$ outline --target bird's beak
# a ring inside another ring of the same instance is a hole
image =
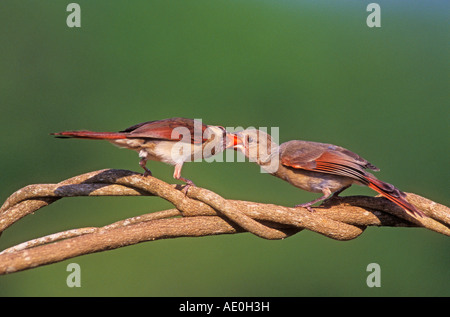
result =
[[[245,144],[244,143],[242,133],[238,132],[231,135],[233,135],[233,149],[238,150],[239,150],[243,151],[244,149]]]
[[[237,134],[233,133],[226,133],[226,141],[225,148],[232,148],[236,149],[236,147],[242,144],[242,140],[239,138]]]

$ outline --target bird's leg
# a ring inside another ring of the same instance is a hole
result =
[[[328,199],[332,199],[338,197],[339,194],[350,187],[352,185],[348,185],[346,186],[345,186],[338,190],[333,193],[333,195]]]
[[[351,186],[352,185],[347,185],[336,191],[328,198],[323,202],[326,203],[330,202],[335,199],[339,200],[338,199],[340,198],[339,195],[341,193],[345,190]]]
[[[187,184],[186,185],[183,189],[183,191],[185,191],[186,196],[187,194],[187,192],[190,186],[195,186],[195,185],[192,181],[181,176],[181,171],[183,163],[179,163],[175,165],[175,168],[173,176],[175,179],[183,181]]]
[[[139,165],[145,170],[144,177],[151,176],[152,176],[152,174],[150,170],[146,167],[147,158],[148,156],[148,152],[147,152],[143,149],[142,148],[139,152],[140,162],[139,160]]]
[[[332,195],[332,193],[330,189],[328,188],[324,188],[322,191],[324,195],[318,198],[306,203],[295,205],[295,207],[301,207],[305,208],[309,211],[311,212],[315,211],[311,208],[311,205],[315,204],[315,203],[320,201],[326,199]]]
[[[146,166],[147,159],[144,157],[142,157],[139,162],[139,165],[145,170],[144,175],[145,177],[150,176],[152,176],[152,173],[151,172]]]

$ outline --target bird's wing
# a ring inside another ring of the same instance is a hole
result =
[[[344,148],[333,145],[314,142],[294,140],[284,143],[280,147],[280,156],[281,164],[288,167],[332,174],[349,177],[365,183],[365,176],[370,175],[364,169],[378,170],[376,167],[358,155]]]
[[[379,170],[376,167],[358,155],[346,149],[332,145],[305,141],[292,141],[284,143],[280,147],[280,156],[281,164],[296,169],[301,169],[348,177],[356,180],[362,184],[366,185],[403,208],[415,217],[424,217],[423,213],[405,199],[405,193],[404,193],[391,184],[379,180],[371,174],[365,171],[365,169]]]
[[[127,136],[131,138],[146,138],[177,141],[186,141],[190,140],[190,142],[195,144],[202,143],[207,140],[204,136],[204,132],[208,126],[192,119],[182,118],[169,118],[171,119],[166,119],[141,123],[128,128],[119,132],[127,133]]]

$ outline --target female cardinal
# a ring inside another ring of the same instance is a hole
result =
[[[138,151],[140,159],[139,165],[145,170],[144,176],[151,175],[151,171],[146,166],[147,160],[160,161],[175,166],[173,177],[178,180],[181,180],[192,186],[193,182],[181,176],[181,170],[184,162],[200,158],[206,158],[222,151],[229,147],[233,146],[236,138],[233,134],[228,134],[224,127],[201,124],[202,121],[184,118],[171,118],[161,120],[144,122],[130,127],[119,132],[66,131],[52,134],[60,138],[76,138],[102,140],[106,140],[120,147]]]
[[[310,202],[295,206],[305,207],[312,212],[311,205],[317,202],[338,194],[353,184],[366,185],[400,206],[413,216],[423,217],[423,213],[405,200],[405,194],[390,184],[381,181],[364,169],[379,171],[379,169],[358,155],[344,148],[330,144],[296,140],[285,142],[279,146],[273,142],[271,136],[260,130],[254,129],[248,129],[235,134],[237,138],[234,148],[239,150],[251,160],[255,162],[268,172],[288,182],[293,185],[306,191],[323,193],[323,196]]]

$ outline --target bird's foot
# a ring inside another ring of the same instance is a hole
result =
[[[314,212],[314,209],[312,208],[310,203],[303,203],[305,204],[300,204],[293,206],[296,208],[300,208],[298,207],[305,208],[309,211],[312,212]]]
[[[145,170],[145,171],[143,175],[145,177],[152,176],[152,172],[150,170],[146,169]]]
[[[152,172],[146,167],[146,160],[147,162],[146,158],[141,158],[140,162],[139,163],[139,164],[144,170],[145,171],[143,175],[145,176],[143,177],[152,176]]]
[[[183,191],[186,197],[188,192],[188,191],[190,187],[194,187],[196,186],[191,180],[180,177],[179,179],[185,182],[186,183],[182,190],[182,193]]]

